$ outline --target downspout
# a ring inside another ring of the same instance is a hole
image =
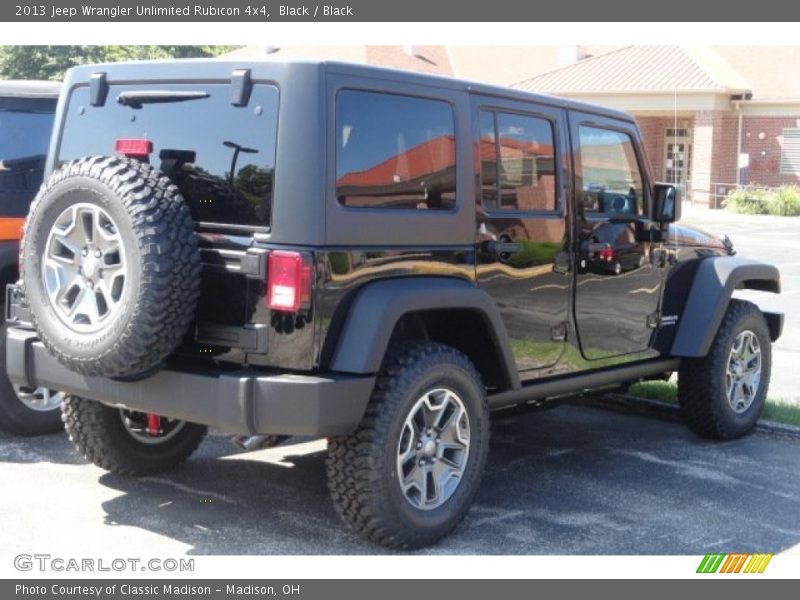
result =
[[[743,113],[741,105],[741,101],[735,101],[735,105],[738,113],[738,122],[737,145],[736,163],[737,169],[737,186],[742,186],[743,182],[741,181],[742,177],[742,170],[740,164],[740,159],[742,151],[742,140],[743,118]]]
[[[731,100],[735,106],[738,114],[737,148],[736,161],[736,176],[737,186],[743,186],[740,164],[739,160],[742,152],[742,146],[743,140],[742,136],[743,132],[743,116],[742,103],[751,99],[753,94],[750,90],[741,94],[731,96]]]

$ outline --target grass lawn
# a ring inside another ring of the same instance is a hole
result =
[[[671,382],[655,381],[636,383],[630,388],[629,393],[634,396],[671,403],[677,403],[677,385]],[[762,413],[761,419],[792,425],[800,426],[800,405],[792,404],[776,399],[768,398]]]

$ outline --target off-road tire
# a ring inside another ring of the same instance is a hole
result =
[[[94,401],[74,396],[67,396],[62,405],[63,421],[70,440],[81,455],[98,467],[116,474],[132,476],[153,475],[171,470],[184,462],[196,450],[206,434],[207,427],[187,422],[174,437],[157,444],[145,444],[133,438],[125,428],[118,408],[109,407]]]
[[[736,439],[750,432],[754,427],[763,408],[769,383],[771,363],[771,342],[767,323],[757,306],[750,302],[732,299],[707,356],[700,358],[683,359],[679,370],[678,393],[681,412],[685,421],[694,432],[705,438],[723,440]],[[725,383],[727,364],[732,345],[737,336],[746,329],[756,334],[761,350],[761,377],[756,395],[751,405],[742,414],[737,414],[728,402]]]
[[[0,366],[0,419],[0,429],[12,434],[30,436],[56,432],[63,429],[60,410],[56,408],[52,410],[44,411],[35,410],[27,406],[19,399],[13,386],[5,373],[6,355],[6,330],[7,326],[3,318],[5,311],[5,304],[0,304]]]
[[[454,529],[466,514],[479,485],[485,466],[489,445],[489,417],[485,390],[476,369],[466,356],[451,347],[435,343],[409,342],[392,346],[385,358],[366,412],[360,425],[353,434],[330,438],[326,465],[328,485],[336,511],[343,520],[367,539],[386,546],[405,549],[426,546],[434,543]],[[446,386],[458,393],[463,401],[470,421],[470,448],[464,474],[454,493],[440,506],[431,510],[421,510],[408,503],[398,482],[396,463],[397,448],[403,425],[409,411],[424,392],[438,386]]]
[[[51,354],[70,370],[86,375],[113,377],[132,377],[148,372],[159,365],[180,343],[194,317],[199,293],[201,265],[197,239],[189,209],[176,186],[158,170],[149,164],[121,157],[90,157],[70,162],[54,172],[48,179],[34,201],[26,221],[22,246],[22,278],[34,325],[40,338]],[[113,217],[118,226],[129,265],[119,314],[99,331],[84,333],[74,331],[61,322],[47,297],[41,274],[41,263],[50,230],[59,214],[75,202],[96,204]]]

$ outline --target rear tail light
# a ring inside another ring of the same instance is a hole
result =
[[[310,307],[312,281],[311,272],[311,266],[305,261],[302,253],[287,251],[273,251],[269,254],[268,261],[267,292],[267,303],[270,310],[293,312]]]
[[[146,431],[149,437],[158,437],[161,432],[161,418],[158,414],[152,413],[147,413],[147,424]]]
[[[139,160],[149,160],[149,156],[153,151],[153,145],[151,141],[146,139],[117,139],[115,142],[115,152],[124,156]]]
[[[601,261],[610,262],[614,260],[614,250],[611,248],[605,248],[598,253],[598,257]]]

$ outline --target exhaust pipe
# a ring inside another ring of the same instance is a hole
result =
[[[232,443],[241,450],[246,452],[270,448],[278,445],[288,439],[291,436],[281,435],[236,435],[231,438]]]

